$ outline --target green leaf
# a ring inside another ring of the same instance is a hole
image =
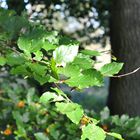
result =
[[[81,54],[78,54],[77,58],[76,56],[73,62],[71,62],[75,65],[76,65],[81,69],[89,69],[93,67],[94,61],[92,59],[91,60],[89,56]]]
[[[58,79],[53,78],[51,75],[48,75],[49,79],[48,82],[53,83],[58,83]]]
[[[109,135],[120,140],[124,140],[120,134],[112,132],[113,133],[109,133],[108,131],[107,135]]]
[[[82,107],[79,107],[77,108],[73,111],[66,114],[67,116],[73,123],[78,124],[80,121],[83,115],[83,111],[84,112],[81,108]]]
[[[24,75],[25,76],[30,75],[30,74],[29,70],[28,72],[25,65],[19,65],[21,66],[13,67],[10,72],[12,73],[10,74],[15,74]]]
[[[24,29],[28,27],[29,26],[28,21],[29,20],[27,20],[22,16],[17,16],[15,12],[11,10],[12,11],[8,10],[4,10],[0,9],[0,25],[2,29],[6,32],[7,32],[7,34],[9,38],[9,39],[13,39],[17,38],[18,33],[20,32],[22,28]]]
[[[17,132],[15,133],[18,133],[19,137],[20,136],[26,137],[26,132],[25,128],[22,117],[18,111],[13,111],[12,114],[13,114],[13,118],[16,120],[16,124],[18,128]]]
[[[37,140],[49,140],[47,136],[43,133],[41,132],[36,133],[34,134],[36,139]]]
[[[80,52],[86,55],[88,55],[92,57],[93,56],[100,56],[100,53],[98,51],[88,50],[83,50]]]
[[[76,76],[80,74],[80,69],[77,65],[69,64],[68,64],[64,67],[58,67],[58,73],[63,75],[67,77],[71,77]]]
[[[40,98],[40,102],[44,104],[47,104],[51,101],[61,101],[65,99],[61,96],[56,94],[57,93],[50,92],[46,92],[44,93],[43,94]]]
[[[40,50],[43,44],[40,38],[40,40],[29,40],[29,38],[27,37],[20,37],[18,41],[18,44],[19,48],[25,52],[35,52]]]
[[[51,99],[57,98],[57,95],[55,93],[51,92],[47,92],[43,93],[43,94],[40,98],[40,102],[44,104],[48,104],[49,103]]]
[[[61,90],[57,88],[50,88],[53,90],[59,95],[63,96],[64,98],[68,99],[67,95]]]
[[[33,75],[34,79],[37,81],[42,85],[46,83],[50,80],[50,77],[48,75],[44,76],[38,75],[38,74],[34,72]]]
[[[66,115],[73,123],[78,124],[80,121],[82,117],[84,112],[80,105],[79,105],[75,103],[56,103],[57,110],[61,112],[61,113]]]
[[[30,51],[30,53],[33,52],[39,51],[42,47],[44,43],[44,39],[43,38],[45,35],[45,30],[41,28],[37,27],[39,28],[35,28],[30,32],[28,32],[22,36],[18,39],[18,44],[19,48],[25,52],[29,53]]]
[[[70,45],[68,46],[64,45],[59,46],[61,47],[56,48],[54,52],[53,53],[53,57],[58,67],[59,66],[66,66],[66,64],[72,62],[77,55],[78,51],[78,47],[79,49],[78,45]]]
[[[6,58],[2,57],[0,57],[0,66],[2,66],[6,64]]]
[[[53,78],[58,79],[59,78],[58,74],[57,70],[58,72],[57,66],[56,68],[56,63],[52,57],[51,62],[51,73],[52,77],[55,77]]]
[[[84,70],[81,74],[74,77],[72,77],[69,79],[65,81],[65,83],[72,87],[78,87],[80,89],[84,88],[88,88],[90,86],[101,86],[103,83],[103,78],[100,72],[97,71],[93,69],[87,69],[89,70]]]
[[[42,48],[46,50],[46,51],[50,50],[54,50],[57,46],[56,45],[58,44],[58,40],[59,41],[57,37],[58,33],[54,31],[55,32],[51,31],[53,32],[48,32],[44,29],[40,27],[35,27],[37,28],[34,28],[31,32],[27,33],[19,38],[18,43],[19,48],[25,52],[28,53],[39,51]]]
[[[17,43],[19,48],[25,52],[32,52],[33,48],[32,47],[31,42],[28,38],[22,37],[19,38]]]
[[[43,44],[42,48],[47,51],[56,49],[57,47],[57,46],[49,42],[45,41],[44,46]]]
[[[117,58],[113,55],[111,55],[111,59],[115,61],[117,61]]]
[[[25,63],[26,61],[26,59],[21,55],[17,54],[13,52],[13,53],[7,55],[6,58],[6,63],[11,66],[14,65],[21,65]],[[18,61],[17,62],[17,60],[18,60]]]
[[[93,124],[88,124],[88,125],[82,128],[82,133],[81,140],[87,140],[85,139],[92,140],[105,140],[106,136],[105,132],[103,131],[104,130],[99,127]]]
[[[123,64],[124,63],[120,63],[112,62],[112,63],[106,64],[100,69],[100,73],[101,71],[102,75],[107,76],[111,76],[118,73],[122,68]]]
[[[47,72],[47,66],[42,65],[38,63],[26,63],[28,67],[32,70],[32,72],[36,73],[36,74],[41,76],[45,76],[45,75]]]
[[[75,44],[79,45],[79,42],[76,40],[70,38],[66,36],[60,36],[59,44],[62,45],[75,45]]]
[[[110,115],[110,111],[109,111],[108,107],[105,107],[100,113],[100,120],[103,121],[108,119]]]
[[[34,52],[35,56],[33,59],[39,61],[43,58],[43,53],[40,51],[36,51],[38,52]]]
[[[56,45],[57,44],[58,45],[59,42],[58,32],[57,31],[51,31],[50,32],[45,30],[45,36],[44,36],[44,44],[48,42],[52,44],[55,44]],[[49,49],[49,50],[52,50],[52,49]],[[46,42],[46,41],[48,41]],[[44,31],[43,32],[44,32]],[[54,49],[54,48],[53,49]]]
[[[66,96],[66,94],[61,90],[57,88],[50,88],[53,90],[58,94],[64,96]]]
[[[30,88],[29,87],[28,92],[26,96],[27,100],[27,104],[30,105],[31,105],[31,103],[36,99],[35,96],[36,98],[35,93],[35,88]]]

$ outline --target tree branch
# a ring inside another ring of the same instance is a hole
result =
[[[135,73],[140,70],[140,67],[139,67],[134,70],[128,73],[123,74],[114,76],[112,76],[110,77],[119,78],[124,77]]]

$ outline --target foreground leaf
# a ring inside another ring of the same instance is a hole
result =
[[[79,105],[75,103],[56,103],[57,110],[61,112],[62,114],[66,114],[67,116],[73,123],[78,124],[80,121],[82,117],[84,112],[80,105]]]
[[[110,133],[106,133],[109,135],[120,140],[124,140],[120,134],[116,133],[112,133],[114,132]]]
[[[46,92],[44,93],[43,94],[40,98],[40,102],[44,104],[48,104],[49,102],[53,100],[54,101],[61,101],[65,99],[61,96],[56,94],[57,93],[50,92]]]
[[[105,140],[106,136],[105,132],[99,127],[93,124],[88,124],[87,126],[83,127],[82,132],[81,140],[87,140],[85,139],[92,140]]]
[[[65,81],[65,83],[72,87],[78,87],[79,89],[91,87],[89,86],[101,86],[103,82],[103,78],[100,72],[97,71],[93,69],[89,69],[82,72],[82,73],[76,76],[72,77],[69,79]]]
[[[102,67],[100,71],[102,74],[102,75],[107,76],[111,76],[118,73],[122,68],[123,64],[124,63],[120,63],[112,62],[113,63],[106,64]]]
[[[78,51],[78,47],[79,49],[78,45],[71,45],[69,46],[63,45],[55,49],[55,51],[53,53],[53,57],[58,67],[59,66],[66,66],[66,64],[72,62],[77,55]]]
[[[89,56],[81,54],[78,54],[78,55],[74,60],[72,63],[76,65],[81,69],[89,69],[93,67],[93,64],[94,62]]]
[[[58,68],[58,73],[63,75],[67,77],[74,77],[80,74],[80,67],[79,69],[78,65],[68,64],[64,67],[62,67]]]

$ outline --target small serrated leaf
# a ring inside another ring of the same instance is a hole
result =
[[[111,62],[113,63],[105,64],[100,70],[101,74],[105,76],[111,76],[118,73],[122,68],[123,67],[123,63]]]
[[[40,102],[44,104],[48,104],[50,101],[54,101],[54,102],[58,101],[62,101],[65,99],[61,96],[56,94],[57,93],[51,92],[47,92],[43,93],[43,94],[40,98]]]
[[[89,69],[85,70],[80,74],[70,78],[71,79],[65,80],[65,83],[72,87],[78,87],[80,89],[84,88],[88,88],[90,86],[101,86],[103,83],[103,77],[100,72],[97,71],[93,69]]]
[[[85,139],[92,140],[105,140],[106,136],[105,131],[104,133],[103,129],[100,128],[100,127],[93,124],[88,124],[88,125],[82,128],[82,133],[81,140],[87,140]]]
[[[57,110],[61,112],[61,113],[66,115],[73,123],[78,124],[80,121],[82,117],[84,112],[80,105],[79,105],[75,103],[56,103]]]
[[[48,104],[50,100],[56,98],[58,96],[54,93],[50,92],[47,92],[43,93],[43,94],[40,98],[40,102],[44,104]]]
[[[112,132],[113,133],[108,132],[107,134],[111,136],[120,140],[124,140],[120,134]]]

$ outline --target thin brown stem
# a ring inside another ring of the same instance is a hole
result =
[[[134,74],[135,73],[140,70],[140,67],[139,67],[134,70],[128,73],[123,74],[114,76],[112,76],[110,77],[119,78],[123,77]]]

